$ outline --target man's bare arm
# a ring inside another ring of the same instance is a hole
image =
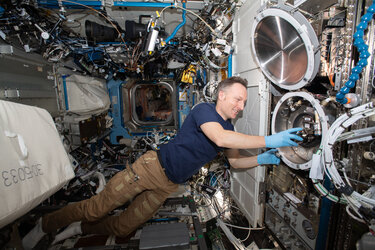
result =
[[[226,130],[217,122],[207,122],[200,126],[204,134],[219,147],[231,148],[236,149],[245,149],[260,148],[265,147],[265,141],[264,136],[256,136],[248,135],[236,132],[230,130]]]

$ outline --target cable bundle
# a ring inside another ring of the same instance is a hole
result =
[[[322,148],[322,163],[325,167],[325,171],[327,175],[333,183],[338,191],[339,191],[348,203],[349,207],[353,209],[360,218],[359,219],[352,215],[356,219],[368,222],[372,219],[375,219],[375,200],[357,192],[353,189],[345,172],[343,180],[336,167],[333,156],[332,149],[339,136],[351,125],[360,119],[375,115],[374,103],[368,103],[352,109],[347,113],[341,116],[333,123],[328,132],[327,135],[322,143],[323,147]]]

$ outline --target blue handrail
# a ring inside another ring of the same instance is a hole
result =
[[[336,95],[336,101],[342,104],[346,104],[349,100],[345,96],[355,85],[356,81],[359,79],[359,75],[362,71],[365,66],[369,63],[367,61],[371,54],[369,53],[368,49],[368,45],[365,44],[364,37],[364,30],[367,29],[368,24],[372,19],[373,15],[375,12],[375,3],[372,3],[367,10],[367,12],[361,17],[361,21],[356,28],[355,34],[353,35],[354,41],[353,45],[356,47],[360,54],[359,59],[355,67],[353,67],[350,74],[349,79]]]

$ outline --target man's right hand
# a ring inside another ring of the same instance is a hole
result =
[[[292,128],[287,130],[286,130],[273,135],[267,136],[265,136],[265,141],[266,147],[271,148],[275,148],[291,146],[298,146],[298,144],[294,141],[293,140],[301,141],[303,140],[300,136],[296,135],[297,132],[302,130],[302,128]]]

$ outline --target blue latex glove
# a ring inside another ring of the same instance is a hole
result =
[[[266,147],[271,148],[276,148],[290,146],[298,146],[298,144],[292,140],[302,141],[303,139],[295,133],[302,130],[302,128],[292,128],[287,130],[286,130],[273,135],[267,136],[265,136],[265,141]]]
[[[257,156],[257,161],[259,165],[270,164],[279,165],[280,161],[280,158],[275,154],[277,151],[277,149],[272,149],[264,153]]]

